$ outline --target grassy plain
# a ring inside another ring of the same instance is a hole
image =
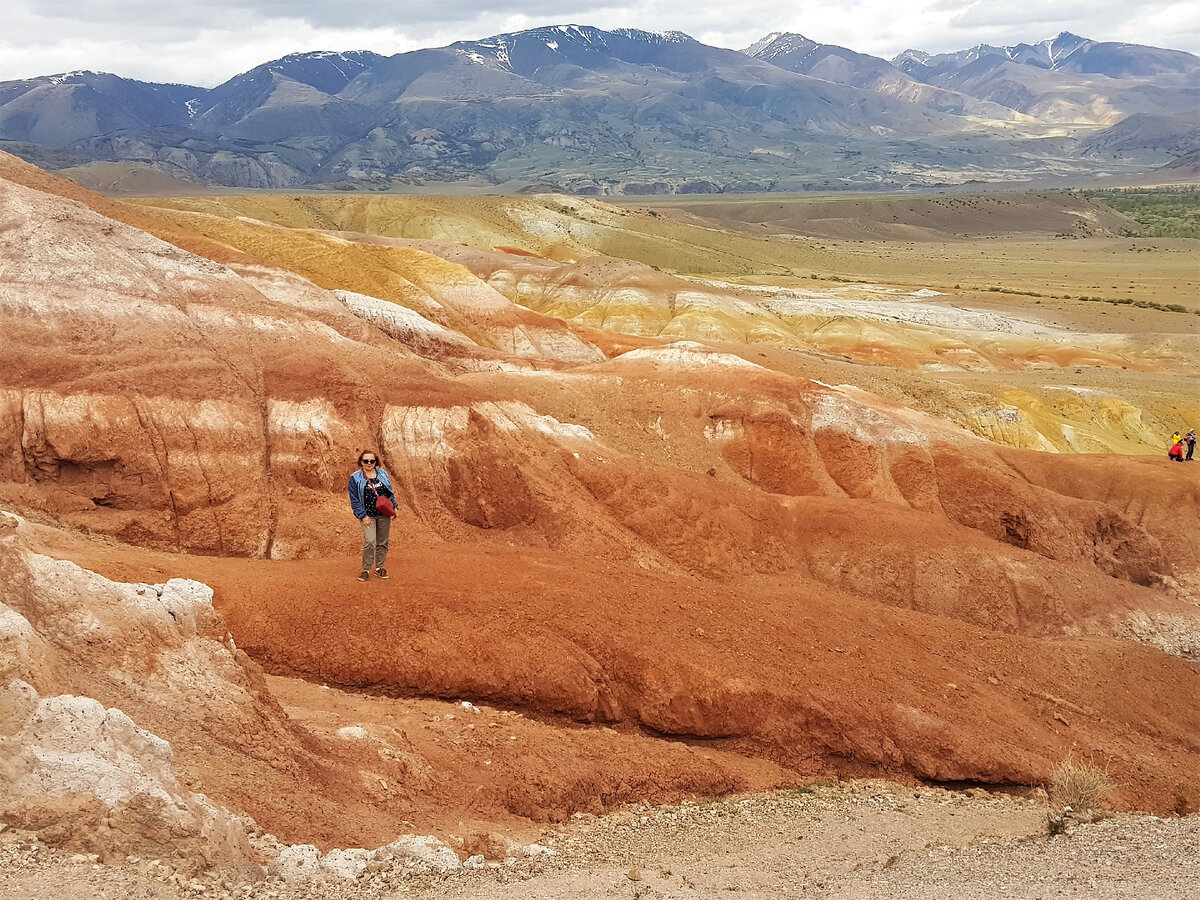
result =
[[[1195,331],[1196,323],[1171,312],[1115,303],[1127,299],[1200,311],[1200,242],[1185,238],[1122,236],[1119,232],[1138,228],[1137,220],[1100,202],[1072,194],[1037,192],[1022,194],[947,195],[785,195],[765,201],[762,196],[639,198],[633,208],[692,225],[768,237],[778,245],[798,241],[812,251],[811,263],[827,267],[808,274],[827,281],[868,281],[953,292],[989,308],[1041,307],[1036,312],[1052,321],[1106,331]]]

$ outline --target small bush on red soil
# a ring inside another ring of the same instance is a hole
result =
[[[1106,770],[1098,767],[1091,761],[1076,761],[1070,754],[1051,774],[1049,789],[1051,809],[1048,815],[1048,826],[1051,834],[1062,834],[1067,832],[1072,824],[1095,821],[1101,815],[1100,808],[1103,798],[1111,791],[1113,786]]]
[[[1052,772],[1049,792],[1052,802],[1059,807],[1069,807],[1077,813],[1082,813],[1097,810],[1102,800],[1112,789],[1112,783],[1106,771],[1098,767],[1090,761],[1076,761],[1070,755]]]

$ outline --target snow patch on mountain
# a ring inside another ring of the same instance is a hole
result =
[[[751,56],[757,56],[759,52],[767,47],[776,40],[784,36],[785,33],[776,31],[770,33],[742,50],[741,52]]]
[[[78,70],[48,77],[48,83],[54,85],[58,85],[74,81],[86,76],[99,74],[88,70]]]
[[[981,43],[964,50],[939,54],[932,54],[914,49],[906,50],[892,60],[893,64],[905,69],[904,63],[947,70],[956,70],[989,56],[1000,57],[1019,63],[1049,69],[1059,68],[1068,58],[1078,51],[1096,45],[1095,41],[1067,32],[1062,32],[1055,37],[1033,44],[1022,43],[1014,45],[998,46]]]
[[[781,56],[801,53],[810,54],[824,45],[799,34],[793,33],[775,33],[775,39],[764,44],[761,40],[753,46],[759,48],[750,55],[769,61]]]

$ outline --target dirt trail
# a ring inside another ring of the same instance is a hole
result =
[[[539,836],[556,854],[538,862],[489,862],[481,869],[441,877],[399,873],[368,875],[360,885],[291,886],[272,879],[251,886],[181,879],[151,861],[132,859],[113,867],[95,866],[89,858],[38,848],[13,833],[0,834],[0,899],[39,897],[168,900],[199,895],[247,900],[372,900],[404,896],[442,900],[582,900],[601,897],[694,900],[730,894],[753,900],[810,897],[831,900],[901,898],[982,900],[993,897],[1181,900],[1192,897],[1200,871],[1200,817],[1169,819],[1120,817],[1077,828],[1066,836],[1047,837],[1043,798],[923,788],[909,789],[884,782],[870,781],[669,807],[630,806],[600,819],[582,815]]]

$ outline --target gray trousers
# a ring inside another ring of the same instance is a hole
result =
[[[362,554],[362,570],[383,568],[388,553],[391,519],[387,517],[372,517],[369,524],[360,523],[364,537],[364,544]]]

